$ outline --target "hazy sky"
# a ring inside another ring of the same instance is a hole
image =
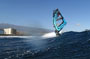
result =
[[[0,0],[0,23],[6,23],[19,25],[28,26],[41,27],[49,29],[54,29],[53,26],[53,21],[52,23],[53,19],[52,16],[53,10],[57,8],[59,9],[66,20],[67,21],[67,25],[64,28],[65,31],[81,31],[86,29],[90,29],[90,0]]]

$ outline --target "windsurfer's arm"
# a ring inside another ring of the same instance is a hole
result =
[[[63,17],[61,16],[60,18],[55,21],[62,20],[61,24],[59,25],[57,26],[59,26],[64,23]]]
[[[62,17],[61,17],[56,20],[56,21],[61,20],[64,18]]]

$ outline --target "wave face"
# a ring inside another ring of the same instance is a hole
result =
[[[90,57],[90,31],[85,31],[81,32],[66,32],[61,35],[62,36],[52,38],[44,39],[40,38],[42,37],[27,38],[0,38],[0,59],[89,59]]]

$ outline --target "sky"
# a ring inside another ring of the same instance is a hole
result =
[[[55,10],[57,8],[58,8],[67,22],[67,24],[64,28],[63,30],[66,31],[82,31],[88,29],[90,29],[90,0],[0,0],[0,23],[5,23],[17,25],[26,26],[39,27],[49,29],[54,30],[53,25],[53,16],[52,18],[53,10]]]

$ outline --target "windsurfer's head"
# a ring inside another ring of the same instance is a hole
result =
[[[56,11],[58,11],[58,8],[56,8]]]

